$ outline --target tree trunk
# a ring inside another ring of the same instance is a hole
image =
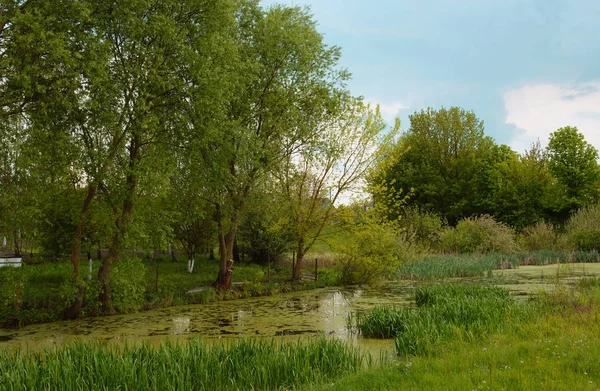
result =
[[[73,303],[63,313],[65,319],[73,319],[78,315],[82,308],[85,289],[83,282],[80,277],[80,269],[79,269],[81,250],[81,242],[83,237],[84,227],[90,205],[96,193],[96,186],[88,186],[88,191],[83,203],[80,216],[76,225],[71,246],[71,252],[70,259],[73,269],[72,277],[77,289],[77,295]]]
[[[101,283],[101,289],[99,299],[102,305],[102,309],[105,314],[110,314],[114,313],[110,292],[110,288],[108,282],[111,268],[118,255],[118,251],[120,243],[120,237],[119,230],[113,235],[113,236],[109,251],[108,256],[104,258],[98,272],[98,278]]]
[[[232,260],[233,252],[233,244],[235,239],[236,231],[232,230],[226,234],[219,234],[219,250],[220,255],[219,264],[219,274],[217,280],[217,285],[218,289],[224,291],[230,289],[233,271],[233,267],[227,267],[232,264],[228,261]]]
[[[113,212],[115,216],[115,224],[116,228],[109,250],[109,254],[103,261],[98,273],[98,277],[101,284],[101,291],[99,296],[102,306],[103,311],[108,314],[114,313],[114,309],[112,306],[112,300],[110,295],[109,278],[111,267],[118,257],[121,244],[120,240],[125,233],[128,223],[129,218],[133,210],[135,193],[137,186],[137,181],[134,175],[135,169],[139,160],[140,141],[138,135],[134,135],[129,148],[129,171],[126,178],[127,189],[127,193],[123,201],[122,208],[120,214],[117,207],[113,207]]]
[[[21,250],[20,235],[20,231],[16,230],[14,232],[13,245],[14,243],[14,253],[16,257],[20,257],[21,255]]]
[[[303,240],[299,240],[297,246],[297,250],[296,263],[295,261],[293,280],[296,281],[300,279],[301,275],[301,269],[303,258],[305,254],[304,242]]]

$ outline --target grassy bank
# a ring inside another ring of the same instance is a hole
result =
[[[325,339],[305,342],[241,341],[228,345],[208,346],[200,340],[192,340],[185,344],[166,344],[156,347],[146,344],[138,344],[120,349],[97,345],[76,344],[37,354],[10,353],[0,350],[0,383],[2,390],[79,390],[83,389],[104,390],[253,390],[285,389],[305,384],[315,384],[329,378],[355,372],[371,360],[354,348],[339,341]]]
[[[527,321],[517,322],[511,330],[502,330],[488,335],[474,342],[455,339],[440,345],[429,356],[409,356],[394,362],[346,376],[332,383],[304,388],[308,390],[432,390],[600,390],[600,336],[598,332],[600,325],[600,297],[599,280],[584,280],[576,291],[567,292],[563,290],[550,296],[543,297],[540,303],[544,310],[542,314]]]

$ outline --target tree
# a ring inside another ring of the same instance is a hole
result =
[[[492,139],[484,135],[484,124],[474,114],[457,107],[447,109],[443,108],[439,110],[429,109],[416,112],[410,116],[410,128],[400,137],[397,149],[403,151],[393,164],[387,164],[386,174],[381,179],[394,188],[389,191],[406,194],[413,189],[413,194],[409,202],[425,209],[441,213],[451,224],[455,224],[460,218],[478,213],[477,175],[494,144]]]
[[[374,162],[378,160],[380,151],[378,146],[394,138],[396,128],[392,129],[383,139],[381,135],[386,126],[380,114],[378,107],[374,110],[360,100],[349,97],[343,97],[337,110],[315,129],[313,142],[296,148],[289,154],[278,179],[282,187],[282,194],[289,211],[292,231],[296,244],[296,262],[294,272],[294,279],[300,279],[303,257],[322,235],[324,230],[336,216],[335,204],[345,195],[357,188]]]
[[[347,73],[336,69],[340,53],[339,48],[325,46],[321,35],[315,30],[315,23],[307,10],[295,7],[275,6],[265,11],[254,2],[248,2],[243,5],[238,15],[237,46],[240,62],[237,67],[234,93],[225,107],[225,112],[216,111],[212,116],[224,115],[217,127],[212,129],[209,137],[201,140],[195,145],[200,163],[197,170],[201,171],[206,185],[205,198],[215,206],[220,255],[218,276],[216,285],[225,290],[231,282],[231,276],[226,265],[232,257],[236,234],[246,208],[246,201],[261,180],[284,160],[292,145],[301,145],[310,138],[313,126],[326,111],[327,105],[334,93],[348,77]],[[206,132],[206,112],[201,115],[193,111],[190,120],[195,130]]]
[[[577,128],[568,126],[559,129],[551,134],[547,149],[549,158],[549,169],[562,187],[562,196],[557,209],[566,217],[569,213],[578,209],[583,206],[592,204],[598,201],[599,192],[600,170],[598,163],[598,152],[593,146],[586,142],[584,137]]]
[[[498,220],[518,229],[523,229],[550,218],[551,206],[555,185],[555,181],[548,167],[548,157],[538,142],[532,145],[531,149],[521,156],[515,154],[493,165],[486,173],[491,184],[487,193],[487,205],[489,212]]]

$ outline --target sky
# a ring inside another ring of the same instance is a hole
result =
[[[367,101],[379,104],[385,119],[391,123],[397,115],[401,120],[403,130],[409,127],[408,115],[428,107],[436,108],[458,106],[474,112],[485,124],[486,134],[522,153],[537,139],[545,146],[550,133],[564,126],[576,126],[590,143],[600,150],[600,0],[278,0],[263,0],[262,5],[269,6],[276,3],[309,7],[327,44],[340,46],[342,50],[341,64],[354,75],[348,86],[354,95],[364,96]]]

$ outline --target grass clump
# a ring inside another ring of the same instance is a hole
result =
[[[484,285],[475,286],[465,285],[434,285],[421,287],[416,290],[415,297],[418,309],[381,307],[356,317],[356,326],[365,337],[378,338],[396,338],[395,344],[398,355],[426,355],[442,342],[457,340],[474,341],[490,333],[512,328],[512,322],[530,318],[539,308],[528,302],[518,301],[509,295],[508,291],[502,288]]]
[[[518,248],[513,230],[505,224],[497,221],[492,217],[487,215],[477,217],[467,218],[460,221],[455,228],[451,228],[442,233],[440,241],[440,249],[445,252],[456,253],[491,253],[495,252],[508,254],[517,251]]]
[[[355,372],[364,365],[366,357],[355,348],[340,341],[324,339],[306,342],[285,343],[259,340],[242,340],[229,345],[219,345],[209,346],[199,340],[193,340],[185,344],[161,344],[158,348],[146,343],[120,348],[80,343],[40,353],[28,353],[0,351],[0,382],[5,390],[33,389],[38,390],[79,390],[84,389],[105,390],[252,390],[257,389],[266,390],[288,388],[304,384],[314,384],[330,377]]]

